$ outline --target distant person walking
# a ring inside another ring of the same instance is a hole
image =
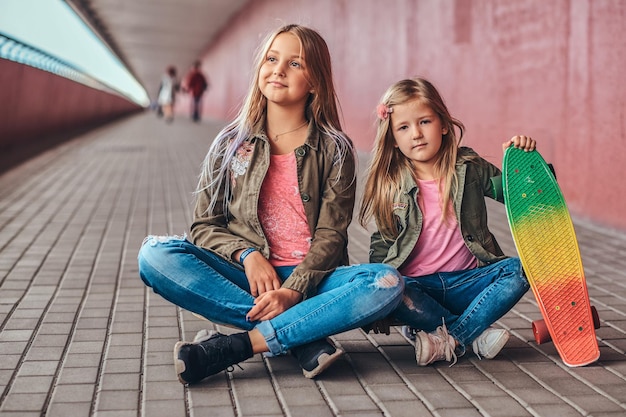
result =
[[[162,76],[157,101],[160,110],[158,110],[169,124],[173,121],[174,115],[173,111],[175,100],[175,96],[180,87],[177,77],[177,71],[174,66],[170,66],[166,69],[166,73]]]
[[[202,98],[209,86],[207,78],[201,71],[201,61],[195,61],[193,67],[187,76],[186,83],[186,90],[189,91],[192,96],[191,109],[191,117],[194,122],[200,122],[201,116]]]

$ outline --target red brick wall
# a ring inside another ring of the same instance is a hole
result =
[[[526,133],[537,139],[541,153],[555,165],[560,183],[571,210],[577,215],[626,230],[626,181],[622,180],[626,152],[625,127],[626,121],[625,90],[626,42],[626,2],[619,0],[402,0],[385,1],[365,0],[268,0],[261,2],[254,1],[231,22],[230,26],[206,53],[204,64],[212,80],[212,89],[206,97],[205,113],[215,117],[230,118],[247,89],[253,53],[263,35],[280,24],[295,22],[317,28],[326,39],[332,54],[336,81],[347,132],[361,150],[369,151],[373,137],[374,107],[385,89],[395,80],[416,75],[426,76],[438,86],[454,115],[468,127],[465,142],[498,165],[501,160],[501,143],[515,134]]]

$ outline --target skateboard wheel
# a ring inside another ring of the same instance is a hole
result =
[[[545,343],[551,341],[551,337],[544,319],[540,319],[532,322],[532,328],[536,343],[539,344]],[[594,327],[596,329],[600,328],[601,326],[599,315],[595,306],[591,306],[591,310]]]
[[[538,345],[544,343],[549,342],[551,339],[545,320],[541,319],[542,320],[537,320],[532,322],[532,327],[535,340]]]
[[[549,170],[550,168],[550,171],[554,177],[556,181],[556,174],[553,164],[549,163],[548,165],[547,163]]]
[[[601,327],[601,324],[598,312],[595,306],[591,306],[591,310],[594,326],[595,329],[597,329]]]

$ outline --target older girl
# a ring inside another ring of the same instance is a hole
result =
[[[286,25],[271,35],[260,52],[253,81],[238,117],[218,134],[207,155],[197,191],[197,201],[189,238],[148,236],[139,254],[140,274],[145,283],[171,302],[216,322],[246,330],[232,335],[211,333],[192,342],[181,341],[174,347],[175,367],[181,383],[194,383],[264,351],[279,355],[291,350],[302,366],[305,376],[314,377],[328,367],[342,352],[326,340],[327,336],[359,327],[389,314],[402,299],[403,281],[395,269],[384,265],[347,266],[347,229],[352,217],[355,194],[355,163],[352,143],[341,130],[332,77],[330,57],[325,41],[316,31],[299,25]]]

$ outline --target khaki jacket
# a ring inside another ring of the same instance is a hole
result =
[[[348,264],[347,244],[348,240],[347,229],[352,219],[356,186],[354,152],[349,152],[343,161],[339,179],[339,165],[334,163],[335,143],[311,124],[304,145],[295,149],[299,188],[312,238],[310,250],[303,260],[294,270],[291,276],[283,283],[283,287],[295,290],[307,297],[314,295],[318,284],[338,266]],[[257,213],[260,189],[269,166],[270,156],[270,142],[263,132],[253,135],[243,142],[231,164],[231,177],[232,195],[227,218],[222,208],[223,192],[212,214],[204,213],[209,204],[207,191],[198,194],[190,235],[193,243],[215,253],[232,262],[233,252],[250,247],[258,249],[267,259],[271,253]]]
[[[487,209],[485,203],[485,196],[492,198],[495,196],[491,182],[491,178],[501,174],[500,170],[492,164],[481,158],[471,148],[461,147],[459,151],[459,157],[472,156],[476,157],[471,161],[457,162],[456,169],[459,185],[457,196],[453,203],[455,213],[466,245],[481,265],[489,264],[505,258],[503,253],[495,238],[488,228],[487,219]],[[416,201],[416,197],[419,189],[411,175],[406,175],[401,189],[394,202],[394,213],[399,227],[399,236],[394,240],[384,240],[378,231],[372,234],[370,246],[370,262],[385,263],[398,268],[404,263],[415,246],[421,233],[423,216]]]

